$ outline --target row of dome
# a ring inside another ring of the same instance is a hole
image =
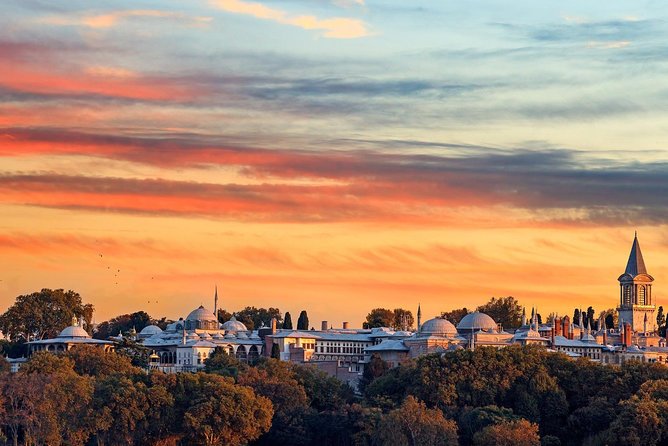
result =
[[[462,318],[458,325],[456,326],[446,319],[441,317],[431,319],[422,324],[419,330],[421,334],[441,336],[446,335],[456,335],[459,333],[467,333],[480,330],[484,331],[497,330],[497,324],[489,315],[479,312],[474,312],[468,314]]]

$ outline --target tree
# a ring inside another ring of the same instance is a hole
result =
[[[271,307],[267,309],[248,306],[241,310],[232,314],[236,317],[236,319],[244,323],[249,330],[256,329],[263,325],[268,327],[272,318],[275,318],[277,322],[277,326],[280,326],[281,321],[283,320],[279,309]]]
[[[466,307],[460,309],[456,309],[449,312],[442,312],[441,317],[447,320],[456,325],[458,324],[460,320],[470,312]]]
[[[391,310],[383,308],[376,308],[371,310],[366,317],[366,322],[365,324],[367,328],[388,327],[392,327],[394,322],[394,314]]]
[[[144,372],[141,368],[135,367],[127,356],[111,352],[106,352],[101,348],[95,346],[85,345],[79,345],[66,352],[65,356],[73,361],[73,370],[80,375],[85,375],[97,378],[113,375],[136,376]]]
[[[224,309],[218,309],[217,312],[217,318],[219,323],[224,323],[230,320],[233,315]]]
[[[92,304],[83,304],[81,296],[73,291],[65,291],[61,289],[54,290],[46,289],[31,294],[18,296],[14,304],[4,313],[0,317],[0,330],[13,341],[26,342],[28,338],[32,340],[56,337],[64,328],[71,325],[73,316],[85,318],[87,328],[92,318],[93,308]]]
[[[377,353],[374,353],[367,364],[365,364],[363,372],[362,377],[359,381],[359,385],[360,391],[364,392],[364,389],[370,384],[377,378],[381,376],[389,370],[389,366],[387,362],[381,359]]]
[[[427,408],[424,403],[409,395],[399,408],[382,417],[380,424],[375,433],[374,438],[378,444],[390,444],[398,446],[429,446],[433,445],[454,446],[458,445],[457,426],[453,420],[446,419],[440,410]]]
[[[499,298],[493,297],[484,305],[478,307],[477,311],[487,314],[498,323],[505,327],[519,327],[521,323],[523,308],[514,297],[510,296]]]
[[[270,357],[274,359],[280,359],[280,348],[278,344],[277,343],[273,343],[272,345]]]
[[[587,309],[586,315],[584,319],[585,327],[588,323],[592,327],[594,327],[596,322],[594,319],[595,313],[595,309],[594,311],[593,307],[589,306]]]
[[[616,328],[617,324],[617,313],[615,309],[611,308],[600,312],[599,317],[603,317],[607,329],[609,329]]]
[[[233,378],[236,380],[239,374],[239,371],[245,369],[247,366],[236,359],[233,355],[229,355],[223,347],[217,347],[211,356],[206,359],[204,371],[208,373],[212,373],[224,376],[228,376]]]
[[[511,421],[489,426],[474,435],[472,443],[476,446],[540,446],[540,439],[537,425],[526,420],[522,419],[517,421]]]
[[[302,310],[299,316],[297,324],[297,329],[300,330],[308,330],[309,328],[309,321],[307,313],[305,310]]]
[[[292,329],[293,327],[291,316],[289,312],[286,312],[282,327],[284,329]]]
[[[409,330],[413,327],[414,321],[412,311],[400,308],[398,308],[393,310],[393,319],[392,328],[396,330]]]
[[[666,329],[666,317],[664,313],[664,310],[662,306],[659,306],[657,313],[657,323],[659,334],[660,336],[665,337]]]
[[[296,381],[303,387],[309,401],[309,406],[318,411],[330,410],[334,411],[345,404],[352,401],[353,397],[353,391],[349,385],[334,377],[327,374],[315,366],[294,364],[292,367]]]
[[[576,308],[574,311],[572,322],[574,325],[579,324],[580,316],[580,310]]]
[[[107,339],[111,336],[115,336],[119,334],[127,334],[132,328],[139,332],[145,327],[152,324],[152,319],[149,314],[143,311],[139,311],[133,313],[120,315],[99,324],[96,331],[93,335],[94,338],[99,339]]]
[[[176,396],[179,401],[188,405],[183,415],[183,426],[195,443],[208,446],[245,445],[259,437],[270,429],[273,413],[272,404],[268,398],[257,395],[248,387],[234,385],[224,377],[202,373],[190,374],[178,374],[178,388],[183,390]]]
[[[127,337],[123,337],[116,345],[115,349],[116,353],[129,358],[133,366],[144,368],[144,369],[148,367],[149,356],[151,352],[149,348],[146,347],[141,343]]]

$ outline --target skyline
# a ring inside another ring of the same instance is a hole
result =
[[[649,271],[657,280],[657,305],[662,305],[664,276],[668,278],[667,191],[666,114],[666,12],[657,1],[605,3],[566,1],[557,5],[522,2],[476,1],[463,4],[359,0],[271,1],[218,0],[186,3],[149,1],[90,4],[10,0],[0,21],[0,259],[0,307],[7,308],[16,296],[47,288],[73,289],[96,307],[96,321],[143,309],[154,317],[181,317],[200,304],[210,307],[217,283],[222,307],[230,311],[249,306],[275,306],[294,315],[305,308],[312,320],[360,325],[368,311],[376,307],[416,309],[420,302],[426,319],[453,308],[479,306],[492,297],[511,296],[545,314],[591,305],[598,311],[617,306],[619,277],[637,229]]]

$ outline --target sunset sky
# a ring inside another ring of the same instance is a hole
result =
[[[450,309],[483,304],[491,297],[512,295],[544,315],[592,305],[598,312],[618,304],[618,277],[624,269],[636,229],[659,305],[668,305],[668,23],[668,11],[663,1],[448,1],[345,0],[77,1],[7,0],[0,17],[0,311],[20,295],[47,287],[74,289],[97,308],[96,321],[143,309],[155,317],[179,318],[201,304],[212,308],[214,285],[218,285],[222,306],[232,312],[248,305],[278,307],[295,317],[305,308],[316,328],[324,318],[339,327],[344,320],[357,327],[373,307],[422,309],[425,319]]]

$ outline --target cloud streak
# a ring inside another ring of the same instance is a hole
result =
[[[324,37],[339,39],[354,39],[368,36],[370,33],[365,23],[358,19],[340,17],[326,18],[321,18],[311,15],[291,15],[284,11],[277,9],[268,7],[260,3],[242,1],[240,0],[212,0],[210,3],[216,7],[227,12],[251,16],[258,19],[272,21],[280,24],[292,26],[307,30],[313,30],[320,31]]]

